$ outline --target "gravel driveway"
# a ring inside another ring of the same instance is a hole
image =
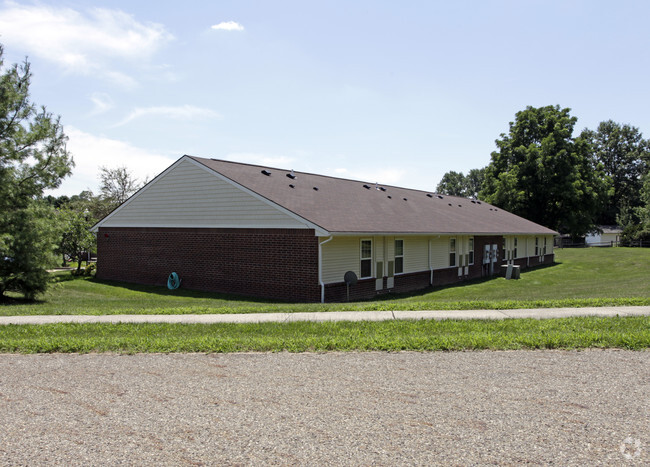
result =
[[[604,351],[593,350],[577,352],[547,351],[424,353],[229,354],[176,354],[0,355],[0,463],[25,465],[114,464],[201,465],[206,464],[465,465],[469,464],[644,465],[650,464],[650,352]]]

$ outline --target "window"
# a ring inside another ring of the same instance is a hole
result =
[[[539,238],[537,237],[535,237],[535,256],[539,256]]]
[[[518,256],[518,238],[516,237],[514,237],[514,244],[513,259],[516,259]]]
[[[506,240],[506,239],[507,238],[503,237],[502,242],[502,248],[503,256],[503,260],[507,260]]]
[[[361,240],[360,249],[360,274],[361,278],[372,277],[372,240]]]
[[[404,243],[402,239],[398,239],[400,240],[395,240],[395,254],[394,252],[395,259],[395,263],[394,270],[395,274],[399,274],[404,272]]]
[[[456,239],[451,237],[450,241],[450,245],[449,252],[450,250],[449,257],[449,266],[452,267],[456,266]]]
[[[547,237],[544,237],[543,256],[544,255],[546,255],[547,251]]]
[[[475,238],[471,237],[469,239],[469,265],[473,265],[474,263],[474,239]]]

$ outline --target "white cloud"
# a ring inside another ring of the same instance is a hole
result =
[[[132,16],[119,10],[95,8],[82,12],[69,8],[53,7],[39,4],[23,5],[8,1],[0,11],[0,29],[3,43],[32,55],[55,63],[68,72],[100,76],[124,86],[133,86],[134,79],[114,69],[116,61],[125,61],[139,64],[147,60],[163,45],[174,38],[161,24],[139,22]]]
[[[211,29],[217,30],[234,31],[243,31],[244,27],[240,24],[234,21],[228,21],[226,22],[222,22],[218,24],[211,26]]]
[[[105,93],[98,92],[91,94],[90,99],[94,106],[93,110],[91,111],[90,115],[98,115],[106,112],[114,107],[113,101],[109,95]]]
[[[169,156],[149,151],[132,145],[126,142],[87,133],[73,127],[66,127],[65,132],[69,139],[67,147],[74,157],[75,165],[72,176],[65,179],[60,187],[47,193],[55,196],[79,194],[81,191],[89,189],[97,194],[99,190],[99,166],[105,166],[111,168],[125,166],[138,180],[150,179],[159,174],[175,161],[182,154]]]
[[[188,105],[182,106],[158,106],[142,108],[136,108],[121,121],[114,126],[121,126],[141,117],[152,116],[161,116],[167,118],[178,120],[206,119],[209,118],[219,118],[222,116],[216,112],[209,109]]]

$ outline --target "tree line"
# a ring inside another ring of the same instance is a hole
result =
[[[515,120],[509,123],[509,131],[500,135],[496,142],[497,150],[492,152],[489,164],[483,168],[470,170],[467,175],[452,171],[445,173],[437,187],[439,193],[480,199],[535,222],[576,238],[598,230],[599,225],[620,225],[624,230],[624,240],[650,239],[650,141],[646,140],[638,128],[609,120],[601,122],[595,130],[585,129],[578,135],[573,135],[577,118],[570,115],[570,109],[557,106],[529,107],[515,114]]]

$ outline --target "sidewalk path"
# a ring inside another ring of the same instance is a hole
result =
[[[544,319],[583,316],[599,316],[603,317],[622,316],[635,316],[650,315],[650,306],[637,306],[633,307],[604,307],[570,308],[524,309],[500,310],[443,310],[421,311],[353,311],[331,312],[223,314],[139,315],[41,315],[19,316],[0,316],[0,325],[17,324],[87,323],[200,323],[204,324],[219,323],[246,323],[312,321],[318,322],[333,321],[380,321],[402,319],[492,319],[529,318]]]

